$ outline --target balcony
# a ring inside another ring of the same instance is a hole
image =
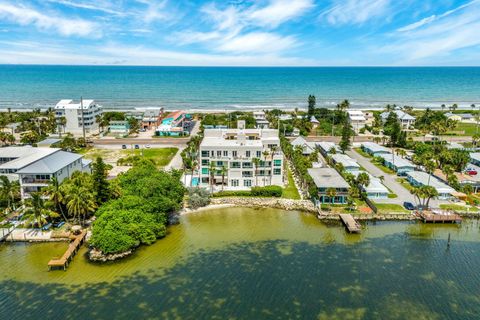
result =
[[[45,179],[27,178],[22,178],[22,184],[48,184],[50,180],[51,179]]]

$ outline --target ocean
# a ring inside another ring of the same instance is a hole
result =
[[[27,65],[0,65],[0,109],[23,109],[52,107],[59,99],[94,99],[107,109],[123,109],[164,107],[168,109],[210,110],[282,108],[286,109],[305,108],[308,94],[316,95],[318,106],[334,107],[340,100],[348,99],[355,108],[380,108],[387,104],[410,105],[417,108],[438,107],[442,104],[450,105],[454,103],[467,108],[473,103],[480,105],[480,67],[294,67],[165,67],[111,66],[59,66]]]

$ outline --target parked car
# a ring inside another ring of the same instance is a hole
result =
[[[127,147],[124,143],[122,146],[122,149],[127,149]]]
[[[403,205],[405,209],[410,210],[415,210],[415,208],[416,208],[414,204],[410,202],[404,202]]]
[[[144,148],[150,148],[150,145],[148,144],[144,146],[146,147]]]
[[[136,149],[140,149],[140,146],[137,144],[135,144],[134,147]]]
[[[465,171],[466,174],[471,175],[477,175],[478,171],[473,168],[467,168]]]

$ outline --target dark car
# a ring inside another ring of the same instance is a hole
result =
[[[403,205],[405,209],[410,210],[415,210],[415,205],[410,202],[404,202]]]
[[[141,147],[137,144],[135,144],[134,147],[135,149],[139,149]]]
[[[127,149],[127,147],[124,143],[122,146],[122,149]]]

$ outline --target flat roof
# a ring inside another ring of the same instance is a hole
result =
[[[246,139],[242,140],[234,140],[226,139],[219,137],[204,137],[200,145],[203,147],[229,146],[244,146],[259,147],[263,147],[263,144],[261,140],[250,140]]]
[[[330,156],[332,157],[332,158],[336,163],[340,163],[346,168],[351,167],[360,168],[360,165],[357,163],[358,162],[347,155],[343,154],[334,154]]]
[[[391,154],[381,154],[378,156],[382,158],[386,161],[390,163],[395,163],[393,164],[397,167],[411,167],[415,168],[417,166],[416,165],[412,163],[412,162],[397,155],[395,157],[394,155],[390,153]]]
[[[82,103],[80,101],[76,103],[72,102],[74,101],[70,99],[62,99],[56,104],[55,109],[80,109],[82,104],[83,104],[83,109],[88,109],[90,106],[95,104],[93,99],[84,99],[83,98]]]
[[[437,178],[432,175],[431,177],[428,173],[421,171],[411,171],[406,173],[407,176],[409,176],[419,183],[423,185],[428,185],[428,181],[430,186],[434,187],[440,193],[452,193],[456,192],[453,188],[444,183]],[[429,179],[429,175],[430,177],[430,182]]]
[[[52,154],[42,158],[31,164],[26,166],[17,172],[19,174],[33,174],[48,173],[52,174],[56,172],[82,157],[82,155],[77,154],[63,151],[59,151]]]
[[[343,188],[348,189],[350,186],[345,180],[335,169],[331,168],[309,168],[308,171],[309,174],[312,178],[315,184],[319,188]]]
[[[373,152],[383,152],[390,153],[391,151],[391,150],[376,143],[372,142],[363,142],[362,145],[363,147],[367,148]]]
[[[476,153],[470,153],[470,158],[477,161],[480,161],[480,153],[478,152],[474,152]]]

